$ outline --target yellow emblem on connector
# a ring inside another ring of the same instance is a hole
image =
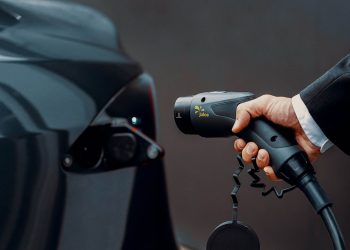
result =
[[[196,115],[197,113],[198,117],[209,117],[209,113],[207,113],[203,107],[199,105],[195,105],[194,107],[195,113]]]

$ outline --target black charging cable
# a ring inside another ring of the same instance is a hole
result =
[[[330,206],[327,206],[320,211],[320,214],[325,224],[333,243],[334,249],[337,250],[342,250],[346,249],[343,237],[333,212]]]
[[[332,203],[328,199],[324,191],[316,179],[314,175],[310,174],[305,174],[307,175],[302,176],[298,182],[298,186],[308,199],[313,207],[316,211],[321,217],[327,229],[332,240],[333,244],[335,250],[344,250],[346,249],[344,240],[342,234],[335,217],[331,207]]]

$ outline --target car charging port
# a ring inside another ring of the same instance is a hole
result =
[[[138,129],[130,125],[126,119],[116,118],[102,124],[96,124],[87,128],[85,132],[80,136],[70,149],[63,160],[63,164],[64,170],[76,172],[96,172],[112,170],[126,167],[141,166],[158,159],[164,155],[164,149]]]

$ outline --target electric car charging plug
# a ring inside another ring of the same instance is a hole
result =
[[[262,118],[252,120],[247,128],[237,134],[233,134],[231,129],[235,122],[236,110],[239,104],[255,98],[252,93],[244,92],[234,92],[217,91],[202,93],[192,96],[178,98],[175,103],[174,112],[175,121],[179,129],[186,134],[197,134],[204,137],[220,137],[237,136],[247,141],[253,141],[261,148],[266,149],[270,155],[270,162],[277,176],[291,185],[297,186],[306,196],[317,213],[319,213],[323,219],[332,238],[335,250],[345,249],[343,238],[331,209],[331,203],[316,178],[314,169],[309,161],[305,152],[300,149],[291,132]]]

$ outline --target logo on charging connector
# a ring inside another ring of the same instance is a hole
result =
[[[195,105],[197,106],[194,106],[195,114],[199,117],[209,117],[209,113],[207,113],[203,107],[199,105]]]

